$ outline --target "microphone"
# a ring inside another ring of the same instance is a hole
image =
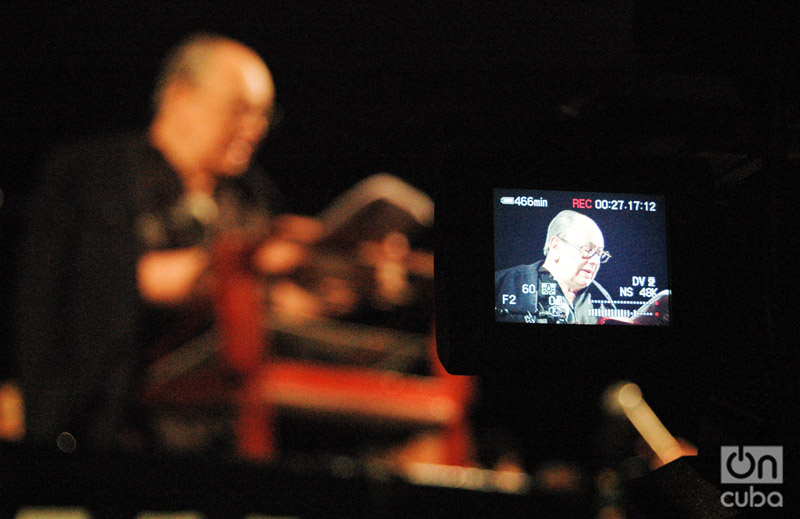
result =
[[[612,307],[613,309],[617,309],[616,305],[614,304],[613,299],[610,294],[600,283],[595,280],[591,281],[606,299]]]

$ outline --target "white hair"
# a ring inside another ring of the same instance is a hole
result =
[[[549,244],[554,236],[564,238],[569,232],[573,228],[580,223],[588,223],[599,231],[597,224],[589,217],[580,213],[570,210],[563,210],[557,214],[549,224],[547,235],[544,245],[543,250],[544,255],[547,256],[549,249]]]
[[[157,77],[152,98],[153,106],[157,109],[161,105],[165,91],[170,84],[178,80],[184,80],[195,86],[199,81],[201,76],[214,51],[222,44],[234,41],[229,38],[215,34],[199,33],[189,37],[170,50],[164,59]]]

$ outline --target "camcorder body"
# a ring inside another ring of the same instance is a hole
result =
[[[606,368],[621,375],[662,368],[674,359],[683,362],[709,351],[698,347],[705,326],[715,318],[704,311],[703,280],[712,263],[707,256],[714,232],[708,227],[711,189],[703,184],[705,163],[696,159],[665,159],[634,157],[601,158],[542,161],[500,171],[487,163],[484,174],[451,171],[443,176],[435,196],[436,242],[435,270],[437,346],[442,363],[450,373],[477,375],[489,372],[524,370],[532,365],[556,370],[567,364],[593,370]],[[549,262],[545,251],[555,235],[580,263],[571,266],[583,277],[583,285],[572,302],[566,296],[569,280]],[[576,243],[572,225],[583,225],[592,221],[602,234],[602,243]],[[576,224],[558,215],[578,215]]]

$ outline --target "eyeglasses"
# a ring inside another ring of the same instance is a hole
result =
[[[573,247],[579,251],[583,259],[590,259],[596,255],[598,255],[601,263],[605,263],[612,257],[610,253],[606,251],[600,249],[596,247],[588,246],[584,246],[580,247],[567,241],[559,236],[559,239],[565,243]]]

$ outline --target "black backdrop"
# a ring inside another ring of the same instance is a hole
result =
[[[708,7],[713,2],[694,2],[692,9],[669,8],[652,1],[420,2],[282,2],[248,1],[201,6],[187,0],[164,2],[148,0],[127,4],[63,2],[42,8],[31,4],[3,5],[3,111],[0,156],[2,287],[2,337],[9,337],[8,309],[24,207],[38,176],[36,166],[47,149],[78,136],[147,125],[149,96],[159,59],[173,43],[198,30],[222,33],[244,41],[261,53],[274,71],[282,117],[258,156],[298,213],[314,214],[341,191],[369,173],[387,170],[432,193],[440,171],[459,172],[465,182],[505,168],[524,167],[530,157],[557,150],[566,156],[650,152],[660,156],[704,151],[756,154],[769,149],[768,136],[786,123],[782,110],[796,118],[796,103],[788,92],[796,75],[782,82],[770,74],[781,67],[773,48],[793,48],[795,30],[774,31],[777,19],[784,30],[797,20],[796,11],[775,17],[783,2],[762,10],[759,2],[742,2],[735,13],[722,13]],[[679,433],[692,436],[693,417],[686,418],[685,399],[672,399],[672,382],[665,380],[652,387]],[[731,270],[739,268],[750,235],[731,232],[738,248],[724,259]],[[763,336],[762,317],[749,315],[752,336]],[[2,348],[4,374],[13,373],[5,339]],[[686,374],[679,392],[691,395],[693,382]],[[525,395],[511,398],[525,406]],[[744,197],[744,208],[755,198]]]

